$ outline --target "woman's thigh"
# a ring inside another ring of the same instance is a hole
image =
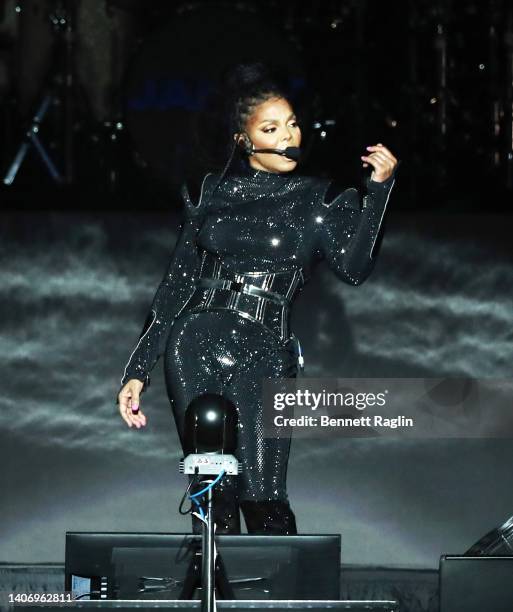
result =
[[[167,389],[179,435],[183,446],[183,430],[185,411],[191,400],[203,393],[220,393],[234,403],[238,413],[237,446],[236,455],[240,462],[242,473],[237,478],[237,487],[242,499],[286,499],[286,471],[291,437],[277,434],[272,438],[264,438],[264,419],[262,397],[262,383],[264,379],[295,376],[296,366],[295,356],[290,344],[284,345],[258,323],[244,318],[232,311],[210,311],[198,313],[190,313],[179,318],[174,324],[167,344],[164,363]],[[226,479],[225,486],[234,486],[233,479]]]

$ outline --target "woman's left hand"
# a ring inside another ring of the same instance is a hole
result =
[[[373,152],[368,156],[360,156],[363,161],[368,163],[363,163],[363,167],[368,167],[369,163],[374,169],[370,177],[372,181],[379,182],[385,181],[392,175],[397,164],[397,160],[393,154],[383,144],[379,143],[374,146],[367,146],[366,149]]]

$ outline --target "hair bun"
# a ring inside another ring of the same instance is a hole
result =
[[[274,82],[273,76],[269,67],[259,60],[255,62],[240,63],[230,67],[225,71],[224,75],[225,91],[229,92],[236,97],[242,93],[246,93],[265,84]]]

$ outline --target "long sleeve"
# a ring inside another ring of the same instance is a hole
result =
[[[329,266],[343,281],[353,285],[359,285],[368,277],[374,268],[383,226],[383,220],[391,191],[395,181],[395,174],[382,183],[366,179],[366,193],[361,203],[359,191],[353,187],[345,190],[329,203],[322,202],[316,221],[318,233],[316,241],[317,251],[321,258],[326,259]]]
[[[136,345],[131,354],[125,367],[121,380],[122,387],[130,379],[134,378],[144,382],[143,391],[149,386],[150,382],[149,374],[165,350],[166,343],[175,318],[181,312],[192,295],[195,288],[195,276],[199,270],[201,259],[200,253],[194,240],[201,226],[205,205],[201,203],[197,206],[192,206],[187,190],[184,184],[182,191],[185,203],[185,216],[180,228],[180,232],[165,273],[163,278],[157,289],[152,301],[150,309]]]

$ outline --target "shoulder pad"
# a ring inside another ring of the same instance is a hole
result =
[[[186,183],[183,183],[180,190],[184,203],[186,214],[192,216],[201,214],[205,211],[208,200],[217,179],[217,175],[209,171],[204,177],[201,186],[199,198],[197,203],[193,202]]]

